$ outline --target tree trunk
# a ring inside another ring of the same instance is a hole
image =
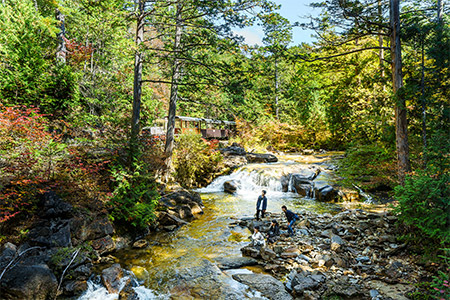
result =
[[[437,9],[438,9],[437,13],[437,17],[439,22],[442,22],[443,18],[443,4],[444,0],[437,0]]]
[[[427,145],[426,128],[426,109],[425,88],[425,76],[424,55],[424,41],[422,37],[421,44],[421,93],[422,115],[422,128],[423,150],[423,165],[426,166],[426,149]]]
[[[403,87],[401,50],[400,35],[399,1],[400,0],[390,0],[390,14],[391,36],[391,47],[392,71],[393,89],[395,100],[395,118],[396,140],[398,171],[399,182],[403,185],[406,174],[411,171],[409,157],[408,135],[407,128],[407,114],[405,98],[401,91]]]
[[[60,62],[64,64],[66,64],[66,54],[67,52],[65,38],[65,16],[58,10],[60,9],[56,9],[56,18],[58,21],[60,30],[58,34],[57,33],[58,42],[59,42],[56,54],[56,58],[58,62]]]
[[[137,140],[140,128],[140,111],[141,107],[142,85],[142,71],[143,55],[141,45],[143,41],[144,35],[144,0],[139,0],[138,7],[139,13],[137,18],[136,37],[136,42],[135,40],[136,48],[135,53],[134,74],[133,97],[133,105],[132,112],[131,129],[130,150],[131,156],[135,152],[137,145]]]
[[[171,167],[174,144],[175,125],[176,109],[178,94],[178,85],[181,78],[181,62],[178,56],[180,50],[182,31],[182,21],[181,17],[182,5],[180,0],[176,3],[176,23],[175,27],[174,52],[174,58],[172,68],[172,75],[170,96],[168,117],[166,139],[165,147],[166,163],[167,172],[169,172]]]
[[[386,76],[385,75],[383,64],[384,58],[383,39],[383,37],[382,33],[383,29],[381,27],[378,35],[379,43],[379,48],[380,46],[379,53],[379,58],[381,78],[382,77]],[[381,0],[378,0],[378,14],[380,19],[379,22],[381,23],[383,22],[382,17],[382,7]],[[383,83],[383,90],[385,90],[385,86]]]
[[[276,119],[279,120],[279,104],[278,91],[279,87],[278,76],[278,58],[276,54],[275,59],[275,97],[276,115]]]

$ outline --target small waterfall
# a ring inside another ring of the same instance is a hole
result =
[[[293,178],[292,174],[289,174],[288,190],[288,192],[292,192],[295,193],[297,192],[293,184]]]
[[[266,173],[264,169],[255,169],[251,170],[244,167],[240,169],[229,175],[221,176],[215,179],[211,184],[204,188],[197,189],[198,192],[206,193],[223,192],[224,190],[224,183],[227,181],[234,181],[238,183],[239,187],[237,193],[252,192],[258,192],[263,189],[274,192],[281,192],[282,188],[280,179],[274,177]]]
[[[360,195],[365,198],[365,202],[369,204],[373,204],[374,203],[373,198],[372,196],[364,192],[361,188],[354,184],[352,185],[358,190]]]

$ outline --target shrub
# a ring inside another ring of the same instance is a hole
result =
[[[142,229],[146,227],[155,217],[154,212],[155,208],[158,203],[159,195],[156,190],[154,180],[148,171],[148,167],[144,164],[135,162],[131,169],[119,164],[113,166],[111,172],[114,185],[114,189],[108,204],[111,208],[110,219],[124,225],[130,225],[135,228]]]
[[[221,162],[223,158],[221,154],[217,149],[219,141],[215,140],[209,142],[201,138],[201,136],[197,134],[184,134],[179,136],[176,142],[176,149],[174,155],[174,176],[179,183],[183,186],[189,188],[198,186],[202,186],[210,182],[214,174],[219,170]]]
[[[34,209],[35,202],[39,193],[43,192],[42,188],[44,183],[48,182],[52,174],[53,169],[58,160],[55,156],[61,154],[64,150],[64,146],[58,142],[60,137],[49,132],[48,127],[48,123],[44,116],[36,108],[27,108],[18,106],[6,107],[0,105],[0,155],[3,159],[0,162],[0,223],[4,222],[24,211],[32,212]]]
[[[419,240],[428,239],[438,240],[441,245],[448,245],[450,242],[450,203],[449,199],[450,191],[449,178],[449,152],[450,144],[447,139],[442,139],[442,132],[437,132],[432,138],[426,154],[428,160],[424,169],[410,174],[405,180],[404,186],[399,186],[395,188],[395,195],[398,200],[398,206],[395,208],[401,222],[419,231]]]

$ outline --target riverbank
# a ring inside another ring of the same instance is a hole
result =
[[[284,287],[292,296],[301,299],[410,299],[422,283],[429,282],[439,269],[444,270],[444,266],[429,264],[420,264],[415,256],[409,254],[407,244],[398,240],[399,233],[396,224],[396,218],[388,210],[377,213],[360,210],[345,209],[337,214],[318,214],[308,211],[301,212],[301,217],[296,226],[296,235],[292,238],[283,233],[277,242],[259,250],[251,247],[241,248],[243,255],[257,259],[257,264],[264,268],[265,272],[284,282]],[[240,219],[234,226],[244,226],[251,229],[258,224],[262,232],[267,231],[270,224],[270,219],[275,219],[280,222],[282,229],[288,229],[284,216],[272,213],[266,220],[258,221],[251,219]],[[243,279],[237,276],[232,277],[241,282],[246,282],[258,290],[258,285],[252,284],[264,275],[252,274]],[[267,290],[262,294],[271,299],[276,294],[276,290]]]

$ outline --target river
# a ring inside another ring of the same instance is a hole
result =
[[[205,207],[203,215],[174,232],[161,232],[148,237],[149,247],[141,250],[127,249],[114,254],[118,262],[124,268],[133,272],[133,277],[139,287],[135,289],[141,299],[167,299],[171,297],[179,299],[201,298],[205,295],[216,293],[224,288],[238,298],[254,298],[259,294],[233,280],[230,275],[237,272],[263,272],[255,267],[228,271],[215,277],[212,283],[201,274],[206,260],[212,262],[219,257],[241,257],[240,249],[249,242],[248,237],[251,233],[247,229],[236,225],[236,219],[254,217],[256,200],[262,189],[267,189],[268,212],[281,212],[281,206],[285,205],[295,211],[310,210],[321,213],[339,211],[340,207],[336,204],[322,203],[309,198],[303,198],[292,192],[282,192],[281,184],[276,178],[283,173],[292,172],[313,165],[321,168],[321,173],[316,180],[320,182],[334,182],[333,159],[339,154],[333,153],[316,156],[297,156],[291,155],[280,157],[280,162],[267,164],[253,164],[240,168],[231,175],[219,177],[207,187],[199,190]],[[89,282],[89,290],[79,299],[118,299],[118,294],[108,294],[102,285],[94,280]],[[232,195],[223,192],[223,182],[232,179],[242,182],[236,193]],[[193,278],[200,278],[190,283],[186,282],[186,273]]]

